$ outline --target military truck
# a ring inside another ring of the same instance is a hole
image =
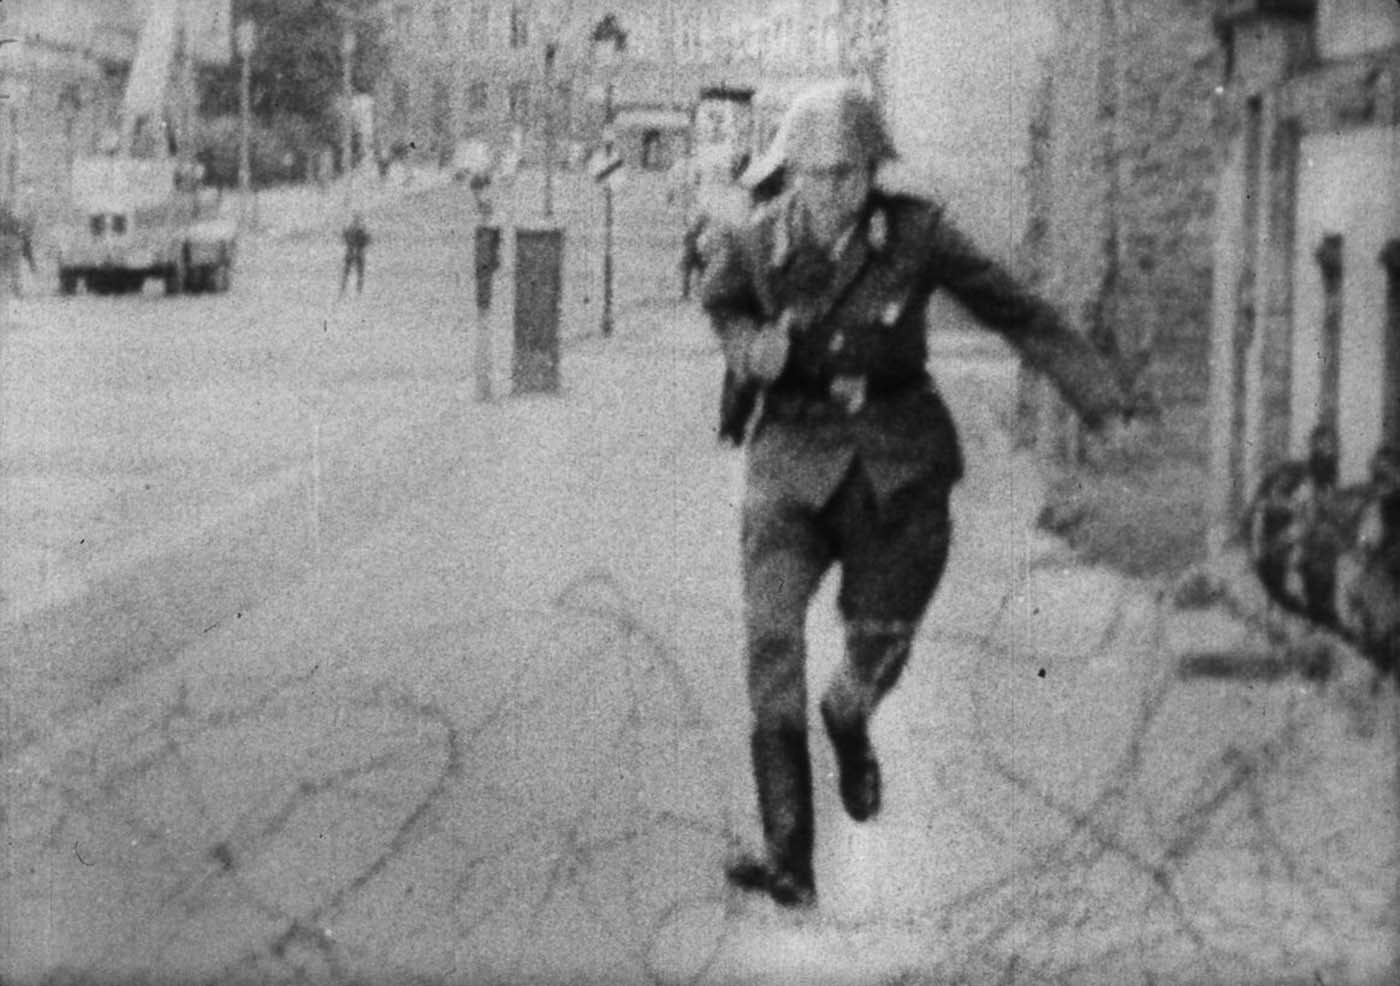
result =
[[[139,291],[149,278],[160,278],[167,294],[228,291],[237,251],[237,226],[201,208],[200,181],[202,172],[179,142],[180,101],[184,98],[184,119],[189,119],[190,83],[186,0],[148,0],[117,124],[101,154],[74,160],[69,216],[57,231],[59,291],[70,295],[82,284],[92,293],[111,294]]]
[[[140,290],[148,278],[159,278],[167,294],[228,291],[238,248],[235,223],[202,214],[197,169],[171,158],[145,159],[115,155],[75,161],[71,218],[59,238],[59,287],[61,294],[73,294],[81,283],[93,294],[114,294]]]

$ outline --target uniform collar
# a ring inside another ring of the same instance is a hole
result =
[[[860,215],[839,237],[830,252],[833,259],[839,259],[850,249],[855,237],[861,237],[874,254],[882,254],[889,248],[890,234],[890,222],[889,211],[881,199],[872,193]],[[794,193],[788,192],[778,204],[777,219],[773,234],[773,253],[770,260],[775,268],[781,268],[797,246],[802,226],[802,207]]]
[[[890,217],[882,201],[872,192],[864,208],[855,221],[837,240],[831,251],[832,258],[838,260],[848,252],[857,236],[864,240],[864,245],[877,254],[883,253],[890,244]],[[803,220],[800,203],[794,193],[788,191],[780,203],[776,219],[771,262],[774,268],[781,267],[790,257],[797,244]]]

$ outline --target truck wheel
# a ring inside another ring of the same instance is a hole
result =
[[[166,296],[173,296],[181,294],[185,288],[187,280],[186,272],[182,264],[176,263],[166,268],[163,275],[164,292]]]
[[[68,270],[60,270],[59,275],[59,294],[65,296],[73,296],[76,292],[79,278],[75,272]]]
[[[210,290],[220,294],[229,292],[231,285],[231,265],[227,260],[223,260],[214,267],[210,276]]]

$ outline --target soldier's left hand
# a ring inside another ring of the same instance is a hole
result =
[[[789,339],[785,328],[781,326],[765,326],[750,339],[747,357],[747,376],[765,384],[772,383],[780,376],[786,365],[789,349]]]

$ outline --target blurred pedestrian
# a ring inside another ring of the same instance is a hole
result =
[[[37,266],[34,254],[33,244],[35,225],[33,219],[19,211],[13,203],[0,201],[0,285],[8,296],[17,298],[24,295],[24,268],[27,267],[31,275],[37,274]]]
[[[690,299],[692,282],[705,270],[707,253],[722,228],[741,225],[747,218],[753,203],[748,191],[740,184],[740,179],[750,164],[750,154],[738,151],[721,168],[706,172],[696,186],[695,208],[682,239],[681,273],[682,281],[681,297]]]
[[[342,232],[345,251],[340,290],[341,295],[345,295],[352,269],[355,275],[356,293],[360,294],[363,290],[367,249],[371,239],[362,214],[355,210],[349,223]]]
[[[1069,403],[1090,426],[1118,431],[1132,414],[1115,368],[958,230],[938,206],[921,198],[886,193],[875,186],[877,168],[896,155],[877,104],[851,84],[820,86],[793,101],[770,160],[785,170],[785,186],[741,228],[724,235],[701,282],[700,300],[718,334],[729,370],[762,386],[756,423],[737,432],[748,444],[741,544],[751,760],[766,851],[730,861],[726,877],[741,888],[763,892],[785,907],[815,903],[812,770],[809,758],[804,626],[810,602],[828,569],[841,565],[838,605],[845,632],[844,660],[820,697],[819,711],[837,759],[839,793],[847,814],[860,823],[875,817],[882,806],[881,772],[869,735],[870,717],[901,676],[917,629],[942,576],[950,545],[949,493],[964,471],[954,423],[927,369],[927,301],[941,287],[1055,381]]]

